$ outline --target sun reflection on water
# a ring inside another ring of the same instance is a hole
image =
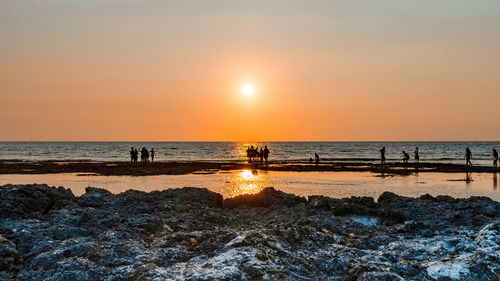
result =
[[[243,170],[239,172],[231,174],[227,182],[230,186],[230,190],[228,191],[229,197],[233,197],[244,194],[254,194],[259,192],[264,188],[269,186],[269,180],[265,173],[265,172],[254,170]]]

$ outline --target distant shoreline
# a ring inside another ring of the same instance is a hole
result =
[[[301,172],[368,172],[386,174],[407,175],[419,172],[458,173],[495,173],[500,172],[500,168],[481,166],[466,167],[462,164],[426,162],[404,164],[400,162],[390,162],[382,167],[375,161],[323,162],[316,164],[302,161],[271,161],[267,164],[262,162],[248,163],[244,161],[172,161],[148,163],[144,164],[140,163],[134,164],[124,161],[112,161],[108,162],[87,160],[41,161],[0,160],[0,174],[45,174],[68,173],[89,173],[106,176],[140,176],[163,175],[179,175],[197,173],[214,173],[221,171],[241,170],[246,169],[255,170]]]

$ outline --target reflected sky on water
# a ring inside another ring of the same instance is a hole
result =
[[[354,196],[363,196],[378,197],[383,191],[390,191],[400,195],[415,197],[428,193],[432,195],[449,195],[455,197],[486,196],[500,202],[500,192],[498,188],[498,174],[484,173],[465,174],[461,173],[422,173],[405,176],[393,176],[376,174],[368,172],[293,172],[238,170],[236,171],[201,174],[146,176],[139,177],[125,176],[100,176],[69,174],[15,175],[0,175],[0,185],[9,183],[18,184],[45,183],[49,185],[71,188],[74,194],[79,195],[83,194],[87,186],[99,187],[107,189],[114,193],[118,193],[131,189],[146,191],[158,190],[188,186],[197,187],[205,187],[213,191],[221,193],[225,197],[233,197],[241,194],[256,193],[269,185],[285,192],[303,196],[314,195],[323,195],[338,198]]]

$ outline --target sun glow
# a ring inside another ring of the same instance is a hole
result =
[[[267,186],[271,186],[266,176],[260,174],[256,171],[246,170],[241,170],[240,172],[232,174],[229,180],[231,187],[229,191],[229,197],[234,197],[239,195],[248,194],[254,194],[259,192]]]
[[[241,90],[244,95],[247,96],[252,96],[254,94],[255,90],[253,86],[249,84],[245,84],[242,88]]]

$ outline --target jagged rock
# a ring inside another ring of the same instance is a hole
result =
[[[0,280],[251,280],[497,280],[500,272],[500,219],[497,211],[500,203],[484,198],[455,199],[446,196],[410,198],[384,192],[377,202],[368,197],[357,197],[334,199],[321,196],[310,196],[309,200],[269,188],[258,194],[226,199],[224,209],[222,196],[206,189],[186,188],[149,192],[131,190],[120,194],[112,194],[102,189],[88,188],[86,194],[76,198],[67,189],[44,186],[11,186],[0,186],[0,210],[7,210],[0,214]],[[31,202],[39,194],[41,202]]]
[[[86,187],[85,190],[85,194],[78,198],[78,204],[83,207],[100,207],[107,203],[111,201],[113,197],[112,193],[104,189],[97,188],[91,187]]]
[[[400,276],[394,273],[388,272],[368,272],[370,273],[365,273],[361,275],[358,279],[358,281],[403,281],[404,279]]]
[[[28,185],[20,187],[13,185],[5,185],[0,187],[0,217],[7,218],[38,218],[48,213],[52,210],[56,210],[64,207],[68,205],[72,205],[75,198],[70,189],[66,189],[62,187],[56,188],[45,185]]]
[[[229,209],[233,209],[241,207],[249,207],[253,208],[255,207],[268,208],[274,205],[278,205],[293,206],[302,203],[306,203],[306,200],[304,198],[282,192],[277,190],[272,187],[269,187],[262,190],[256,194],[250,194],[240,195],[233,198],[229,198],[224,200],[224,208]]]
[[[16,264],[17,262],[18,257],[16,247],[16,245],[1,235],[0,236],[0,271],[11,272],[15,271],[17,266]]]

